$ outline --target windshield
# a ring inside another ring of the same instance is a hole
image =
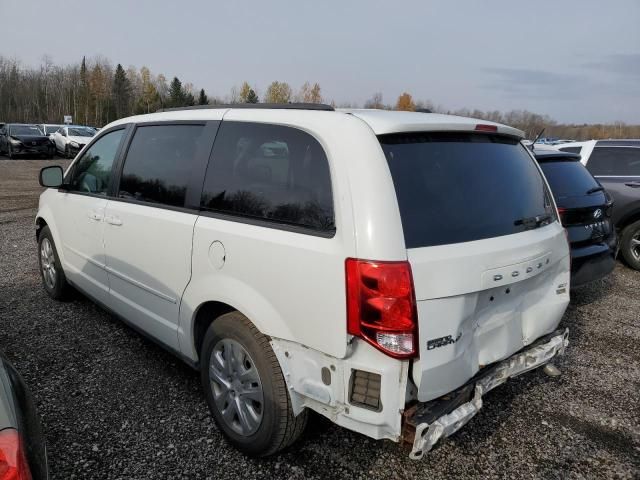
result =
[[[60,127],[61,126],[53,125],[48,125],[44,127],[45,131],[45,134],[48,135],[56,132]]]
[[[503,136],[471,133],[428,132],[382,135],[379,139],[388,162],[396,191],[407,248],[459,243],[512,234],[547,224],[556,219],[552,202],[535,161],[517,139]]]
[[[86,127],[71,127],[69,128],[68,129],[68,135],[73,136],[90,137],[94,136],[96,132],[92,128]]]
[[[578,161],[545,161],[540,163],[542,169],[554,195],[558,198],[564,197],[585,195],[593,189],[600,186],[585,167]]]
[[[43,134],[37,126],[21,125],[15,125],[10,127],[10,135],[25,136],[40,136]]]

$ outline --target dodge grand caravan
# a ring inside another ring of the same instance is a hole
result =
[[[231,443],[247,454],[266,456],[290,445],[303,430],[310,409],[340,425],[373,438],[410,443],[412,458],[420,458],[441,438],[453,434],[480,410],[485,393],[511,377],[545,364],[565,350],[568,332],[557,328],[569,300],[570,263],[567,239],[546,181],[531,153],[520,143],[522,132],[504,125],[439,114],[340,109],[319,105],[184,108],[122,119],[107,126],[83,148],[66,172],[54,166],[41,170],[40,183],[48,188],[41,196],[36,221],[39,257],[44,290],[55,299],[63,299],[71,285],[199,370],[206,399],[216,423]]]

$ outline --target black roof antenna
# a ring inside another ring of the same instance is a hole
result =
[[[540,132],[535,138],[531,145],[531,149],[534,150],[535,148],[535,144],[540,137],[541,137],[545,130],[545,128],[543,128]]]

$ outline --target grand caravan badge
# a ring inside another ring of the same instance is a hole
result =
[[[428,340],[427,345],[427,350],[431,350],[437,348],[456,343],[462,336],[462,332],[460,332],[454,339],[451,334],[443,337],[436,338],[431,340]]]

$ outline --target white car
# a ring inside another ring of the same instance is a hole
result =
[[[69,125],[60,127],[53,135],[53,139],[57,152],[64,156],[66,158],[74,158],[77,153],[87,144],[96,133],[94,129],[90,127]]]
[[[208,405],[222,433],[244,453],[263,456],[282,450],[299,436],[312,409],[342,426],[377,439],[411,442],[411,458],[421,458],[437,441],[461,428],[481,408],[484,394],[513,376],[548,363],[565,349],[568,332],[557,328],[569,301],[570,261],[566,236],[545,179],[530,152],[520,142],[523,132],[506,126],[468,118],[424,113],[334,109],[295,104],[282,106],[187,108],[121,119],[105,127],[78,156],[63,176],[60,166],[41,170],[40,184],[50,187],[41,195],[36,222],[43,287],[52,298],[63,298],[71,285],[200,370]]]

